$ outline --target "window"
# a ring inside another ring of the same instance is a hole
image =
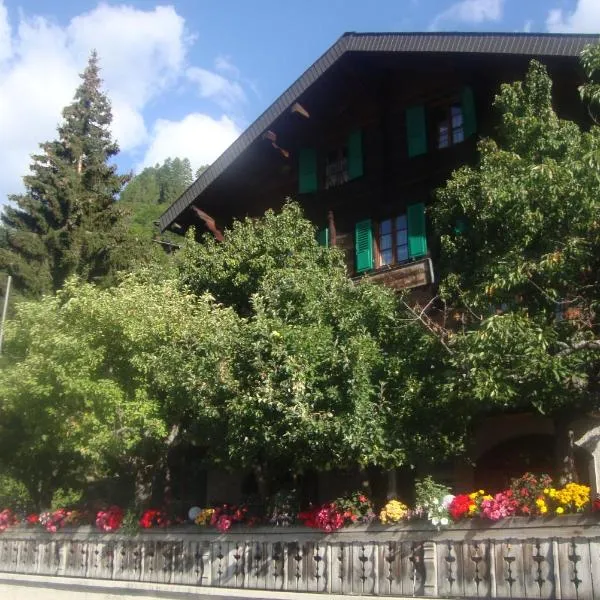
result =
[[[349,180],[348,165],[348,152],[347,147],[345,147],[327,153],[325,169],[325,189],[341,185]]]
[[[423,203],[418,203],[407,206],[407,213],[373,223],[369,218],[355,224],[354,244],[355,260],[355,269],[357,273],[362,273],[376,268],[403,263],[409,260],[421,258],[427,255],[427,246],[425,212],[425,207]]]
[[[387,219],[379,222],[376,240],[378,251],[378,257],[377,266],[380,267],[404,262],[409,259],[408,238],[408,224],[406,215],[402,215],[391,219]]]
[[[347,144],[331,151],[327,153],[326,157],[325,172],[325,189],[327,189],[341,185],[351,180],[362,177],[363,170],[362,132],[359,128],[350,132],[348,136]]]
[[[475,135],[477,128],[474,96],[471,87],[465,86],[460,93],[427,105],[412,106],[406,109],[406,137],[408,158],[413,158],[427,153],[429,147],[438,148],[446,148],[458,144]]]
[[[447,107],[439,108],[436,112],[436,142],[437,148],[444,148],[461,143],[465,138],[463,110],[461,104],[455,103]]]

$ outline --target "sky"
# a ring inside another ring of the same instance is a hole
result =
[[[212,161],[299,76],[346,31],[473,31],[600,32],[600,0],[177,0],[158,2],[151,0],[109,1],[75,0],[0,0],[0,204],[6,201],[7,194],[23,192],[21,177],[27,173],[31,154],[36,152],[39,143],[54,138],[63,107],[70,103],[91,50],[95,48],[99,55],[105,91],[112,102],[114,119],[112,129],[121,149],[117,162],[121,170],[137,172],[168,157],[189,157],[194,168]]]

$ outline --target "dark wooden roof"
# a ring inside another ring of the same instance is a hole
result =
[[[183,212],[187,210],[202,193],[256,140],[318,79],[345,54],[354,52],[369,53],[411,53],[520,55],[534,57],[577,57],[586,45],[600,42],[600,34],[537,34],[515,33],[352,33],[345,34],[312,65],[269,107],[200,176],[160,217],[160,229],[164,230],[171,226]]]

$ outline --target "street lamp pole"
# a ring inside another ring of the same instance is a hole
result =
[[[0,355],[2,351],[2,346],[4,331],[4,326],[5,324],[7,311],[9,294],[10,292],[11,282],[12,278],[9,274],[7,281],[7,283],[4,298],[2,316],[0,323]]]

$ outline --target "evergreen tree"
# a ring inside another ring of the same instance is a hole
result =
[[[196,171],[194,176],[196,180],[197,179],[201,176],[200,175],[210,166],[208,164],[204,164],[206,165],[201,165]]]
[[[24,177],[25,194],[10,196],[11,203],[0,217],[6,228],[6,239],[0,250],[0,269],[4,269],[14,276],[16,286],[31,295],[38,295],[59,289],[69,275],[76,273],[90,280],[102,279],[116,269],[123,266],[123,244],[125,232],[119,209],[114,200],[125,182],[125,178],[117,174],[115,166],[107,162],[118,153],[118,146],[112,139],[110,129],[112,115],[109,100],[102,91],[97,55],[93,51],[72,103],[63,110],[63,120],[58,129],[58,139],[40,144],[41,152],[33,156],[30,173]]]

